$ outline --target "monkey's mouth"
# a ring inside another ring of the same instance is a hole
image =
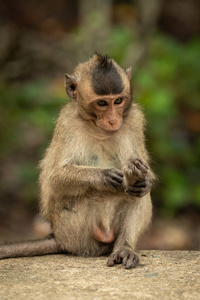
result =
[[[107,133],[113,134],[117,132],[121,127],[122,126],[122,122],[116,122],[113,124],[110,122],[102,122],[102,121],[100,118],[99,120],[95,120],[97,121],[95,122],[97,127],[98,128],[104,132]]]
[[[109,134],[113,134],[117,132],[118,132],[121,127],[122,126],[117,126],[119,127],[111,128],[105,127],[107,128],[100,127],[103,131]]]

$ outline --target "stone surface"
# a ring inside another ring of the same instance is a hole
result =
[[[121,264],[110,268],[106,266],[107,257],[91,258],[84,258],[65,255],[55,255],[39,257],[23,258],[0,260],[0,300],[17,299],[49,299],[109,299],[157,299],[166,300],[173,299],[188,300],[192,299],[196,300],[200,299],[200,252],[178,251],[141,251],[141,264],[136,269],[126,270]]]

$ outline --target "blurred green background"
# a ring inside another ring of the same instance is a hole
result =
[[[198,0],[129,0],[125,1],[115,0],[88,1],[66,0],[22,1],[1,0],[0,5],[0,123],[0,172],[1,176],[0,187],[0,241],[36,235],[34,216],[37,212],[37,204],[39,193],[37,184],[38,174],[37,165],[50,141],[59,111],[68,100],[64,90],[64,72],[71,73],[76,65],[92,56],[95,51],[112,56],[123,68],[133,65],[133,87],[134,99],[142,105],[147,119],[147,145],[152,161],[152,166],[158,177],[158,182],[152,192],[154,207],[154,221],[150,232],[146,235],[141,247],[163,249],[200,249],[200,58],[200,5]]]

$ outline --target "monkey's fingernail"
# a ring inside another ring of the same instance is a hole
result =
[[[111,267],[114,266],[114,261],[110,259],[110,260],[107,261],[107,266]]]

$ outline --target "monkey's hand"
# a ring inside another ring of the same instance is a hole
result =
[[[122,263],[125,267],[126,269],[135,268],[139,263],[139,259],[138,255],[137,255],[130,249],[125,247],[121,250],[119,250],[112,253],[109,258],[106,265],[110,267],[116,265],[114,264],[118,264]]]
[[[123,172],[120,171],[120,170],[113,168],[109,169],[106,169],[102,170],[102,181],[103,185],[115,190],[119,188],[122,184],[123,180]]]
[[[147,165],[144,161],[143,159],[139,158],[137,159],[129,162],[127,167],[124,167],[123,172],[124,170],[124,182],[125,192],[132,196],[141,197],[148,193],[150,190],[152,185],[151,180],[150,172]]]

